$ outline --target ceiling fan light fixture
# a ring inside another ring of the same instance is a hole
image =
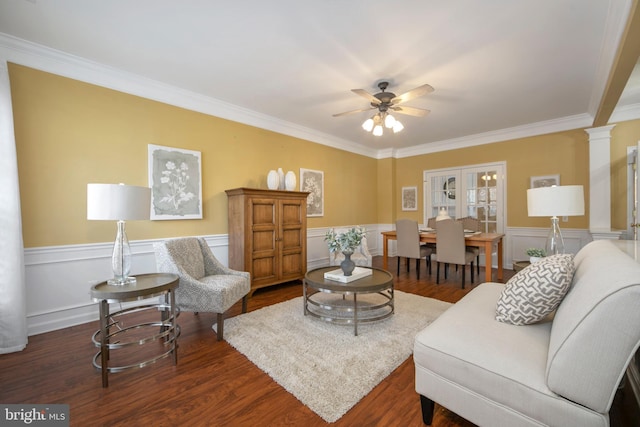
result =
[[[362,128],[366,131],[368,132],[372,131],[372,130],[374,126],[374,122],[373,118],[369,118],[362,124]]]
[[[389,114],[386,114],[386,116],[384,122],[386,128],[393,128],[395,123],[396,123],[396,120],[393,115]]]
[[[407,102],[415,98],[425,95],[434,91],[433,87],[427,84],[424,84],[413,89],[398,96],[391,92],[386,92],[389,85],[389,81],[380,81],[377,85],[381,92],[372,94],[363,89],[351,89],[352,92],[365,98],[369,101],[369,107],[336,114],[333,117],[338,117],[371,110],[379,110],[362,124],[362,128],[367,132],[371,132],[376,136],[381,136],[384,132],[384,127],[393,130],[394,134],[404,130],[404,125],[397,120],[390,112],[419,117],[423,117],[430,113],[430,110],[415,107],[403,106],[398,105]]]

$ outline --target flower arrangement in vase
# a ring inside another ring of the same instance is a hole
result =
[[[530,258],[530,260],[531,264],[532,264],[538,261],[542,258],[546,256],[546,253],[544,249],[536,248],[528,248],[527,250],[526,248],[526,253]]]
[[[366,234],[366,230],[362,227],[356,226],[342,233],[336,233],[334,229],[328,231],[325,236],[325,241],[327,241],[330,253],[338,251],[342,252],[346,258],[341,263],[341,267],[345,276],[350,276],[355,268],[355,264],[350,258],[354,251],[361,243],[363,238]]]

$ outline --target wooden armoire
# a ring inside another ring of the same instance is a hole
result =
[[[307,262],[307,220],[306,206],[308,193],[304,192],[242,188],[226,190],[228,198],[229,258],[229,267],[237,270],[246,271],[251,274],[251,296],[256,289],[272,285],[305,278]]]

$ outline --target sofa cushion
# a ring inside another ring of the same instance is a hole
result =
[[[576,269],[572,286],[555,314],[550,339],[547,366],[547,384],[552,391],[566,398],[602,413],[608,412],[618,385],[629,361],[640,341],[640,265],[608,240],[598,240],[590,243],[580,250],[574,260]]]
[[[556,309],[569,289],[574,272],[573,254],[559,254],[546,257],[522,270],[508,281],[497,303],[495,319],[499,321],[516,325],[526,325],[539,322]]]

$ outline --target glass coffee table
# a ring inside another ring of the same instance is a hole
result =
[[[358,324],[378,321],[390,317],[394,312],[394,289],[393,276],[387,271],[372,267],[372,274],[363,278],[347,283],[331,280],[324,278],[324,273],[335,270],[340,267],[331,266],[310,270],[305,276],[303,287],[303,295],[304,315],[310,315],[325,321],[340,324],[354,324],[354,335],[358,336]],[[365,294],[373,294],[365,301],[357,298]]]

